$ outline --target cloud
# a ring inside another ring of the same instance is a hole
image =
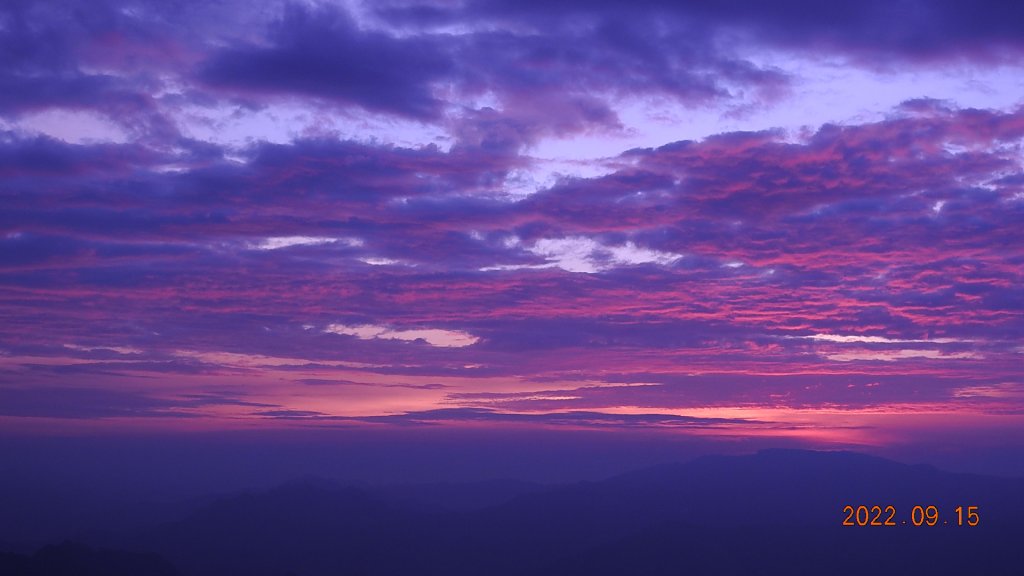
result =
[[[362,246],[363,242],[356,238],[340,238],[320,237],[298,236],[287,236],[283,237],[271,237],[248,243],[247,246],[253,249],[262,250],[275,250],[297,246],[313,246],[338,243],[350,247],[355,247]]]
[[[326,414],[317,411],[285,409],[283,410],[270,410],[254,412],[254,416],[278,419],[314,419],[327,416]]]
[[[384,326],[368,324],[358,325],[330,324],[323,329],[324,333],[353,336],[363,340],[378,339],[412,341],[422,341],[432,346],[439,347],[458,348],[470,346],[478,342],[479,338],[463,331],[423,328],[425,329],[395,329]]]
[[[729,427],[739,425],[755,426],[765,424],[754,420],[742,419],[689,417],[660,414],[618,414],[583,411],[575,411],[544,413],[510,413],[481,408],[449,408],[414,412],[385,416],[361,417],[337,417],[314,411],[286,410],[258,412],[254,415],[272,418],[347,421],[360,421],[398,425],[428,425],[460,423],[525,424],[565,427],[669,428],[698,429]]]
[[[871,343],[892,344],[915,343],[954,343],[963,341],[951,338],[919,339],[896,339],[878,336],[848,335],[824,334],[815,334],[802,337],[805,338],[818,341],[841,343]]]
[[[66,349],[83,352],[112,352],[119,355],[138,355],[143,353],[142,349],[128,346],[89,346],[73,344],[65,344],[63,345]]]
[[[571,272],[580,272],[591,273],[599,271],[599,265],[592,260],[593,254],[599,249],[600,245],[591,239],[575,237],[556,239],[541,239],[534,243],[528,250],[533,253],[543,257],[555,266]]]
[[[983,385],[967,386],[957,389],[953,392],[953,396],[957,398],[972,398],[1006,400],[1012,400],[1024,398],[1024,385],[1013,382],[1003,382],[990,385]]]
[[[402,388],[418,390],[441,390],[451,388],[451,386],[439,383],[415,384],[396,384],[380,383],[362,382],[339,379],[305,378],[296,380],[303,384],[311,386],[354,386],[384,388]]]
[[[571,272],[588,273],[597,273],[613,267],[643,264],[669,265],[680,259],[682,255],[663,252],[637,246],[632,241],[616,246],[606,246],[591,238],[583,237],[566,237],[564,238],[544,238],[536,240],[532,245],[522,247],[528,252],[544,258],[547,264],[501,264],[483,267],[481,271],[502,270],[531,269],[554,267]],[[519,238],[513,238],[505,244],[511,247],[520,246]]]
[[[981,358],[978,354],[970,352],[944,352],[937,350],[886,350],[882,351],[854,351],[823,354],[827,359],[842,362],[871,361],[893,362],[899,360],[921,358],[941,360],[976,359]]]
[[[360,261],[373,266],[384,266],[397,265],[402,264],[402,261],[387,258],[367,257],[365,258],[360,258]]]
[[[229,396],[208,393],[185,395],[179,398],[159,398],[144,394],[122,390],[98,388],[51,386],[25,388],[0,387],[0,415],[20,417],[79,419],[147,417],[194,418],[202,415],[194,409],[212,406],[229,406],[264,407],[272,405],[247,401]]]

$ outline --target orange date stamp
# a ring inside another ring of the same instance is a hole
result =
[[[916,505],[911,508],[909,517],[898,513],[896,506],[890,505],[883,506],[877,505],[870,506],[862,505],[857,506],[845,505],[843,509],[844,518],[842,522],[842,526],[898,526],[902,525],[917,526],[976,526],[980,524],[979,506],[958,506],[950,510],[940,511],[940,507],[933,505]]]

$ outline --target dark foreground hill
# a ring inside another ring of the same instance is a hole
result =
[[[76,543],[67,542],[57,545],[45,546],[32,555],[0,553],[0,574],[7,576],[177,576],[178,571],[169,563],[155,554],[96,549]]]
[[[124,536],[119,547],[160,554],[187,576],[239,575],[277,576],[437,574],[464,575],[743,574],[951,574],[1024,575],[1024,481],[945,473],[929,467],[909,466],[850,452],[765,451],[749,457],[705,457],[688,463],[644,470],[604,480],[544,489],[534,486],[467,486],[468,499],[452,486],[425,489],[379,490],[338,486],[322,482],[294,483],[268,492],[222,499],[181,520]],[[892,526],[843,526],[846,506],[893,506]],[[978,526],[967,526],[969,509],[978,513]],[[935,526],[928,526],[927,506],[935,506]]]

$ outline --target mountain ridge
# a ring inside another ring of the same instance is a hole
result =
[[[456,483],[417,492],[415,487],[379,488],[305,479],[264,491],[221,498],[180,520],[122,536],[118,546],[130,551],[156,553],[178,567],[183,576],[210,576],[229,573],[255,576],[361,574],[380,576],[412,573],[479,574],[620,574],[637,565],[649,574],[670,573],[668,567],[682,563],[700,568],[703,574],[755,573],[757,557],[773,558],[799,574],[820,573],[829,566],[828,557],[853,548],[885,556],[912,575],[913,555],[928,554],[935,574],[949,567],[968,570],[970,557],[989,574],[1019,574],[1005,567],[1024,565],[1015,542],[1024,536],[1024,480],[961,474],[850,452],[775,450],[740,456],[706,456],[686,462],[645,468],[594,481],[552,486],[498,482],[465,484],[466,490],[495,491],[490,496],[469,498],[482,506],[444,506],[445,497],[459,499]],[[955,505],[980,507],[980,526],[909,526],[913,506],[936,506],[948,523]],[[897,527],[842,526],[844,506],[890,506],[897,508]],[[831,565],[832,574],[862,573],[869,564],[852,563],[848,572]],[[724,542],[748,551],[730,559]]]

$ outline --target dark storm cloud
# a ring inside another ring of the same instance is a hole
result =
[[[419,118],[434,118],[440,113],[441,103],[431,95],[429,84],[443,78],[452,69],[452,63],[437,43],[423,39],[398,39],[383,33],[360,30],[348,14],[340,10],[324,8],[310,9],[297,4],[287,7],[282,18],[273,24],[268,35],[268,45],[237,45],[213,52],[200,73],[200,78],[211,85],[273,94],[290,93],[355,104],[370,110],[381,111]]]
[[[618,130],[615,97],[663,95],[691,105],[731,99],[746,91],[769,101],[785,91],[791,81],[782,72],[752,63],[743,57],[743,49],[766,45],[796,51],[813,50],[854,57],[869,67],[892,61],[958,57],[991,60],[1022,47],[1024,36],[1014,23],[1022,13],[1014,3],[990,2],[968,8],[953,2],[853,2],[825,5],[804,0],[767,4],[743,0],[735,2],[528,3],[478,2],[459,8],[412,3],[376,3],[367,7],[371,18],[364,24],[340,7],[274,3],[257,10],[237,10],[234,3],[75,2],[51,3],[9,2],[0,12],[0,110],[13,115],[56,108],[96,111],[153,144],[181,138],[166,111],[187,102],[205,106],[240,104],[258,108],[271,97],[292,96],[446,124],[462,143],[485,150],[514,150],[544,134],[565,134],[593,128]],[[501,107],[465,108],[464,100],[491,94]],[[169,80],[187,87],[168,93],[161,89]]]
[[[0,60],[8,65],[0,77],[0,110],[13,115],[60,109],[101,113],[134,135],[155,144],[182,138],[167,113],[187,105],[260,107],[283,96],[445,124],[464,146],[489,151],[514,151],[546,134],[566,134],[594,128],[615,130],[621,127],[609,98],[655,93],[695,105],[734,96],[736,86],[770,92],[785,87],[785,75],[718,52],[711,34],[697,27],[677,29],[652,28],[653,16],[641,14],[629,19],[608,19],[581,27],[526,29],[496,25],[467,12],[464,33],[444,33],[423,29],[397,35],[360,24],[347,10],[338,7],[275,3],[259,11],[229,12],[230,3],[206,6],[186,2],[172,9],[158,3],[37,5],[15,2],[3,9]],[[488,105],[467,107],[467,101],[489,94],[497,98],[501,112]],[[239,34],[231,25],[250,32]]]
[[[17,183],[20,178],[52,178],[81,177],[99,173],[107,178],[136,168],[149,166],[160,158],[146,149],[132,145],[102,144],[86,146],[74,145],[45,136],[25,137],[9,132],[0,132],[0,175],[8,182]]]
[[[441,94],[454,88],[457,97],[495,93],[504,110],[500,115],[488,106],[477,110],[452,110],[456,133],[462,142],[489,150],[514,149],[544,133],[564,134],[592,127],[618,128],[617,116],[604,97],[658,93],[693,104],[731,96],[729,84],[770,91],[779,89],[787,83],[784,75],[717,52],[711,34],[697,27],[668,30],[653,25],[652,15],[639,14],[627,19],[609,19],[574,27],[516,29],[478,20],[471,12],[461,23],[469,29],[456,35],[427,31],[399,36],[360,28],[349,14],[338,8],[287,6],[282,17],[271,24],[263,42],[251,45],[233,44],[212,52],[198,75],[208,85],[235,90],[240,97],[258,100],[265,94],[304,96],[427,120],[439,120],[445,112]]]

